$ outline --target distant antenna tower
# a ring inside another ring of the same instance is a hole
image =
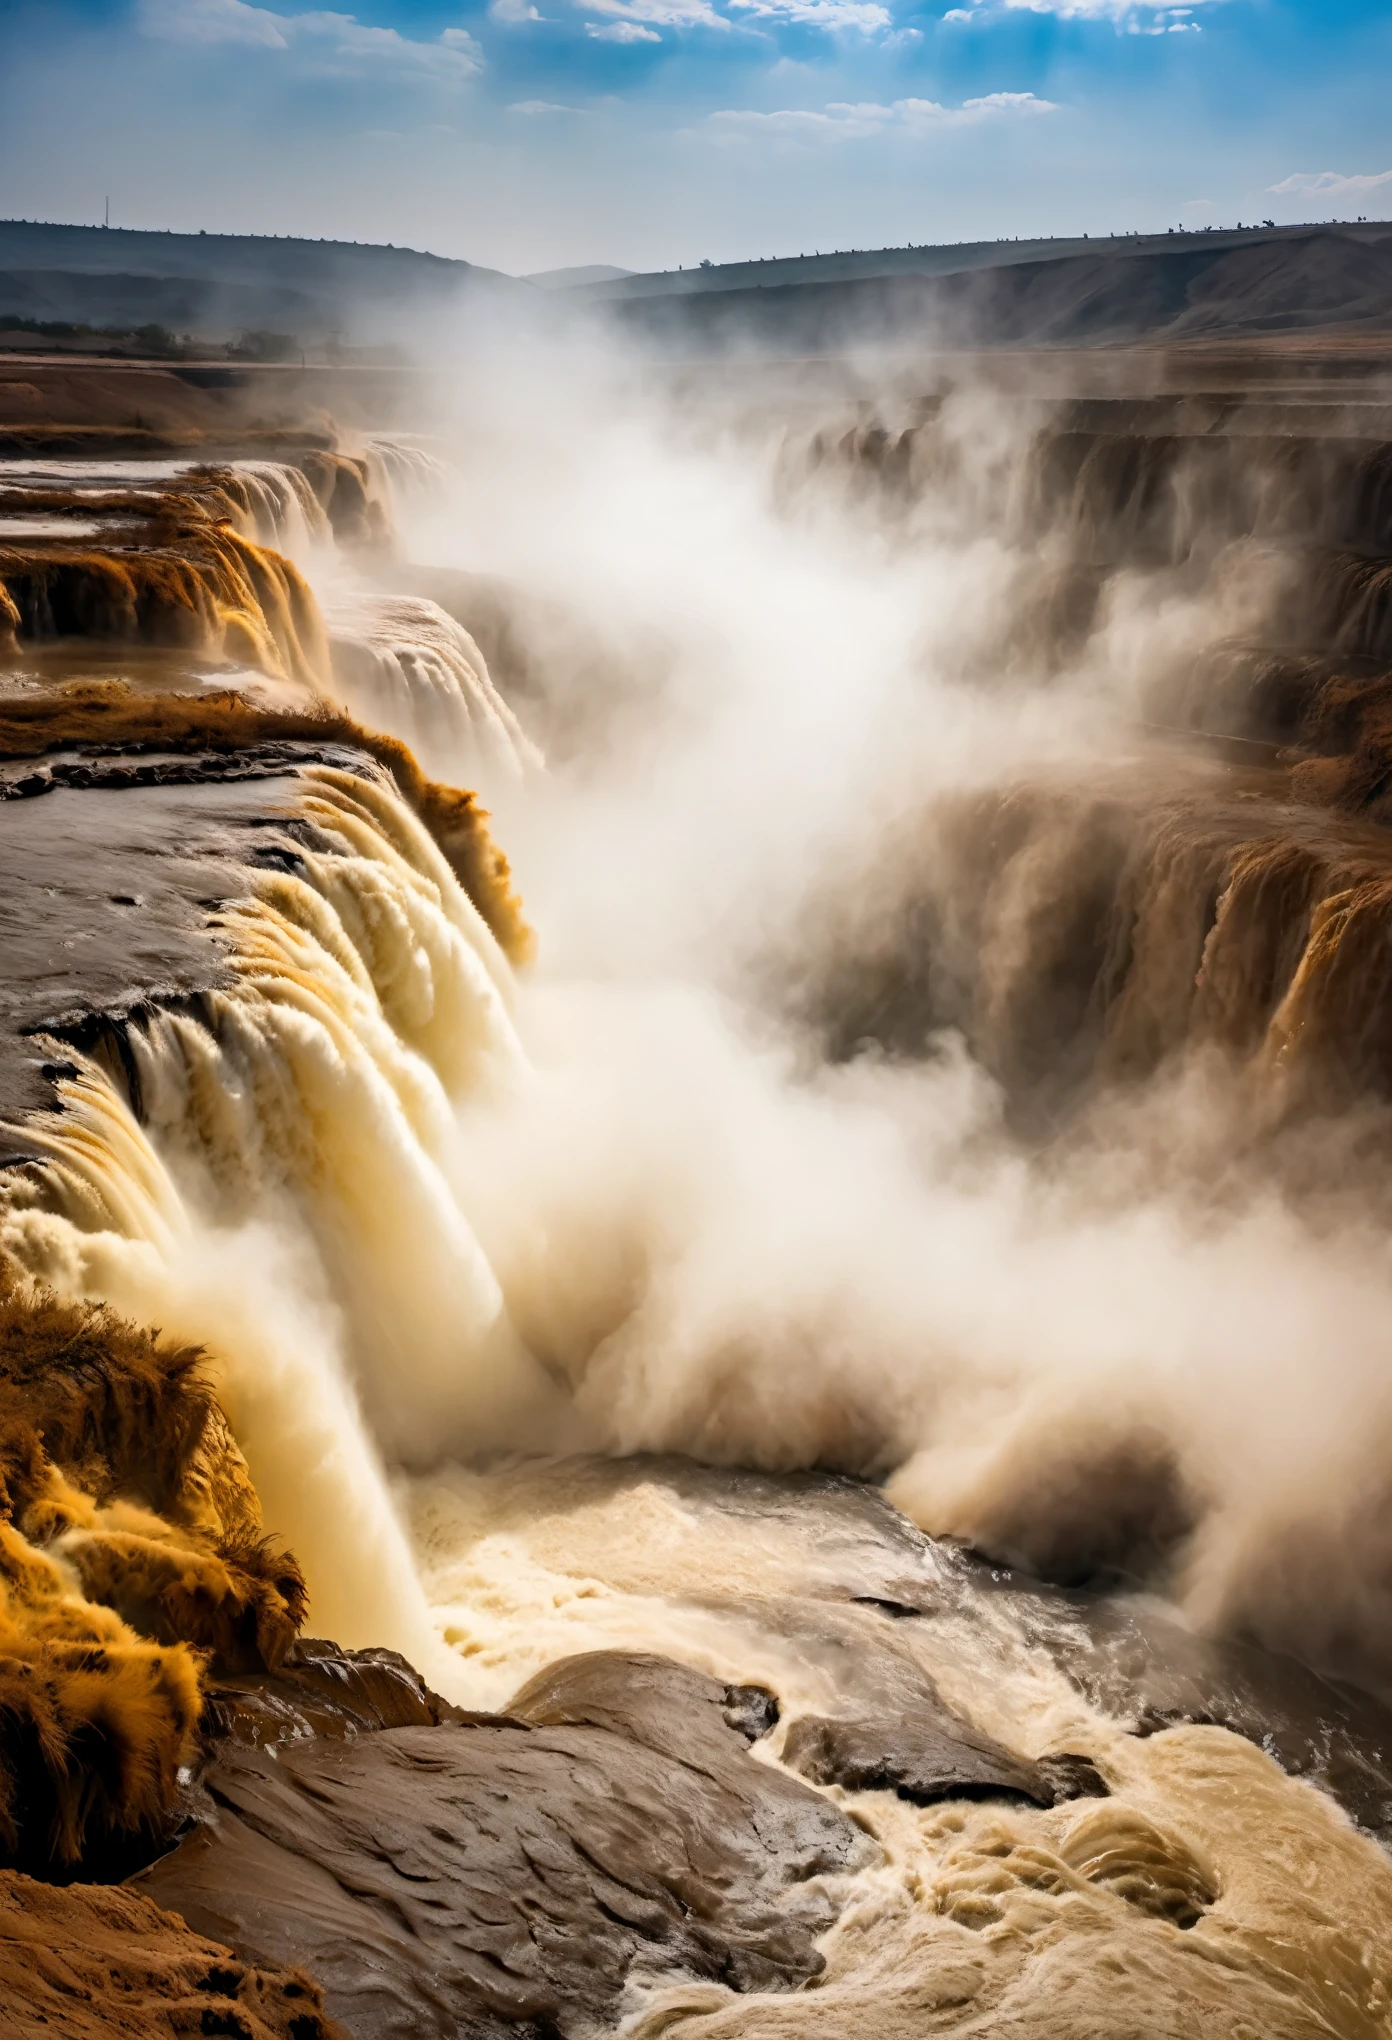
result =
[[[105,209],[104,226],[109,230],[109,195],[105,200]]]

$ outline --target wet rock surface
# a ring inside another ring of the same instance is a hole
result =
[[[33,1155],[18,1122],[54,1103],[52,1081],[63,1069],[47,1036],[85,1046],[149,1004],[185,999],[231,983],[221,939],[208,920],[211,909],[246,892],[246,867],[270,863],[293,869],[296,773],[311,764],[326,764],[377,778],[376,764],[342,745],[283,742],[229,752],[71,751],[0,762],[0,944],[6,963],[0,979],[0,1167]]]
[[[1059,1657],[1064,1669],[1094,1706],[1129,1717],[1142,1737],[1186,1722],[1224,1728],[1263,1748],[1289,1775],[1305,1778],[1330,1794],[1358,1825],[1392,1847],[1392,1708],[1377,1696],[1338,1680],[1326,1679],[1295,1660],[1252,1647],[1200,1637],[1147,1604],[1100,1601],[1079,1609],[1089,1639],[1084,1649],[1066,1649]]]
[[[878,1517],[886,1553],[901,1555],[879,1596],[861,1596],[861,1603],[879,1608],[889,1623],[999,1605],[1024,1639],[1043,1648],[1087,1701],[1143,1737],[1184,1723],[1224,1728],[1263,1748],[1289,1775],[1306,1778],[1330,1794],[1360,1827],[1392,1844],[1392,1707],[1378,1694],[1320,1674],[1292,1658],[1251,1645],[1196,1634],[1151,1597],[1063,1589],[924,1536],[873,1487],[828,1478],[828,1503],[838,1519],[859,1518],[867,1531]],[[850,1753],[861,1746],[838,1724],[837,1746]],[[813,1500],[806,1488],[794,1506]]]
[[[732,1532],[757,1555],[766,1592],[741,1591],[738,1605],[751,1621],[818,1664],[836,1701],[789,1723],[784,1747],[808,1777],[880,1773],[884,1789],[899,1790],[931,1756],[934,1735],[944,1732],[944,1703],[911,1648],[918,1624],[962,1625],[962,1634],[1010,1637],[1017,1648],[1044,1653],[1088,1704],[1141,1737],[1187,1723],[1222,1727],[1265,1750],[1286,1772],[1320,1786],[1365,1830],[1392,1843],[1392,1706],[1375,1692],[1326,1677],[1277,1652],[1196,1634],[1154,1597],[1061,1588],[924,1534],[873,1484],[831,1474],[771,1475],[701,1466],[674,1458],[639,1455],[624,1462],[570,1460],[548,1472],[547,1485],[564,1489],[568,1508],[598,1509],[604,1501],[650,1487],[674,1499],[691,1525],[692,1577],[683,1580],[663,1553],[670,1587],[697,1605],[728,1606],[702,1578],[703,1537]],[[1097,1792],[1095,1774],[1062,1751],[1028,1763],[948,1709],[947,1736],[962,1748],[961,1765],[1005,1762],[998,1789],[1044,1805]],[[613,1564],[594,1546],[585,1555],[585,1570],[624,1591],[651,1592],[652,1578]],[[503,1489],[489,1490],[501,1526],[521,1524],[534,1492],[520,1486],[515,1503]],[[781,1553],[798,1552],[801,1578],[780,1579]]]
[[[0,941],[7,961],[0,988],[0,1119],[11,1122],[52,1102],[48,1055],[27,1038],[38,1032],[60,1033],[96,1015],[122,1015],[151,999],[189,996],[229,982],[217,936],[207,926],[208,907],[240,890],[234,869],[255,845],[254,829],[282,809],[290,787],[283,765],[273,769],[281,781],[224,785],[64,786],[48,764],[26,761],[26,778],[48,775],[49,791],[11,779],[15,791],[44,797],[0,799]],[[0,1159],[14,1160],[28,1151],[18,1130],[0,1135]]]
[[[1148,1595],[1098,1594],[1058,1588],[924,1537],[924,1550],[939,1576],[936,1588],[924,1588],[916,1612],[929,1613],[949,1603],[961,1608],[998,1606],[1028,1643],[1045,1651],[1088,1703],[1143,1738],[1174,1726],[1201,1725],[1225,1729],[1262,1748],[1289,1775],[1307,1779],[1331,1796],[1360,1827],[1392,1846],[1392,1706],[1379,1694],[1319,1673],[1292,1658],[1251,1645],[1195,1633]]]
[[[465,1716],[345,1737],[282,1742],[276,1750],[225,1745],[202,1776],[195,1827],[179,1847],[136,1879],[137,1888],[260,1962],[302,1960],[323,1984],[328,2007],[361,2040],[508,2032],[570,2035],[614,2018],[631,1971],[697,1975],[741,1989],[794,1989],[822,1968],[814,1937],[831,1923],[833,1908],[806,1880],[854,1868],[871,1850],[860,1830],[832,1804],[748,1754],[751,1733],[767,1723],[767,1701],[658,1658],[601,1652],[564,1663],[527,1685],[507,1717]],[[380,1665],[342,1675],[357,1708]],[[308,1682],[335,1678],[320,1659]]]
[[[790,1727],[784,1744],[784,1761],[818,1784],[838,1784],[852,1790],[891,1790],[920,1806],[948,1799],[1007,1798],[1046,1807],[1081,1796],[1106,1796],[1108,1788],[1088,1759],[1068,1754],[1034,1763],[1018,1757],[951,1713],[929,1687],[908,1715],[873,1721],[804,1716]]]
[[[288,1659],[273,1671],[212,1678],[207,1681],[200,1730],[207,1750],[215,1757],[225,1744],[264,1749],[317,1737],[339,1741],[387,1728],[423,1727],[487,1717],[472,1717],[431,1691],[419,1673],[398,1653],[380,1647],[348,1652],[328,1640],[300,1637]]]

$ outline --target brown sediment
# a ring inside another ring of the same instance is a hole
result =
[[[392,423],[429,426],[429,390],[423,379],[395,370],[366,367],[241,366],[230,364],[53,361],[12,357],[0,382],[0,453],[62,452],[80,455],[96,449],[144,454],[206,447],[211,455],[264,450],[274,458],[282,448],[338,444],[336,420],[381,428]]]
[[[260,1970],[237,1958],[224,1946],[192,1933],[183,1921],[134,1891],[87,1885],[57,1887],[0,1870],[0,2014],[10,2040],[186,2040],[190,2035],[223,2034],[242,2040],[348,2040],[325,2013],[319,1988],[298,1969]]]
[[[168,1344],[101,1308],[61,1302],[5,1266],[0,1269],[0,1855],[27,1868],[99,1861],[160,1836],[176,1811],[179,1769],[193,1753],[203,1657],[235,1671],[282,1660],[305,1614],[305,1588],[297,1565],[265,1537],[256,1496],[193,1350]]]
[[[105,1608],[76,1597],[62,1567],[7,1525],[0,1533],[5,1599],[0,1625],[0,1712],[4,1728],[0,1801],[0,1844],[7,1862],[38,1870],[109,1861],[122,1845],[161,1840],[174,1819],[179,1769],[191,1756],[199,1702],[197,1663],[186,1649],[154,1646]]]

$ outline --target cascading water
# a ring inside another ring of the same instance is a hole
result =
[[[368,456],[380,472],[389,496],[398,512],[423,495],[428,498],[438,497],[448,484],[450,473],[448,465],[432,446],[408,437],[370,436],[366,443]]]
[[[348,711],[364,724],[405,740],[432,774],[457,785],[478,783],[486,795],[518,784],[541,765],[541,756],[492,682],[484,657],[466,630],[437,604],[421,597],[354,593],[330,602],[327,613],[332,639],[334,693]]]
[[[57,1207],[10,1205],[3,1240],[26,1269],[70,1293],[100,1295],[214,1347],[226,1366],[220,1385],[265,1503],[303,1554],[323,1621],[350,1635],[422,1650],[428,1639],[376,1455],[407,1465],[547,1428],[554,1393],[512,1331],[498,1286],[450,1182],[453,1113],[464,1099],[521,1082],[526,1066],[508,1013],[511,968],[427,833],[391,791],[341,773],[311,768],[295,814],[323,848],[293,852],[293,872],[246,873],[252,896],[223,910],[217,924],[233,945],[236,990],[206,995],[201,1016],[159,1015],[131,1040],[144,1124],[93,1064],[67,1085],[65,1117],[38,1139],[53,1160]],[[232,1303],[228,1291],[254,1268],[261,1293]]]
[[[434,776],[456,784],[478,785],[488,798],[516,787],[542,764],[541,754],[496,686],[477,642],[456,618],[426,596],[373,590],[341,558],[327,560],[317,583],[332,642],[331,691],[335,700],[366,726],[403,739]],[[411,441],[377,438],[367,441],[364,461],[392,521],[438,503],[457,478],[433,450]]]
[[[243,459],[233,462],[230,473],[244,500],[244,511],[250,527],[245,533],[258,543],[285,554],[303,569],[333,540],[328,517],[303,470],[284,463]]]
[[[30,462],[0,463],[0,494],[8,478],[19,513],[0,516],[0,545],[43,539],[58,541],[44,562],[15,561],[7,600],[30,638],[69,636],[75,628],[152,641],[152,648],[186,643],[236,677],[244,670],[291,682],[345,710],[370,729],[405,740],[437,778],[506,792],[541,765],[540,754],[494,685],[479,646],[457,620],[426,597],[374,590],[353,557],[335,544],[336,514],[361,541],[366,527],[389,543],[391,505],[442,487],[445,468],[426,448],[382,440],[361,456],[309,454],[304,465],[245,458],[222,466],[120,462],[83,464],[72,470]],[[99,513],[89,519],[53,513],[87,505]],[[107,544],[72,552],[72,542],[104,539]],[[349,511],[332,509],[347,487]],[[151,547],[150,528],[166,543]],[[312,603],[303,574],[320,598]]]
[[[725,1990],[662,1987],[634,2013],[633,2033],[666,2031],[676,2014],[700,2032],[857,2032],[871,2016],[907,2032],[924,2004],[1040,2002],[1040,1964],[1056,1941],[1088,1953],[1068,1974],[1074,2017],[1101,2009],[1111,1970],[1164,2004],[1200,2004],[1225,2034],[1256,2014],[1269,2032],[1377,2030],[1379,1922],[1392,1920],[1392,1870],[1331,1808],[1232,1735],[1192,1728],[1141,1743],[1083,1701],[1046,1655],[1030,1603],[991,1610],[941,1561],[914,1588],[864,1532],[837,1551],[818,1518],[721,1488],[536,1461],[401,1479],[401,1470],[508,1445],[556,1450],[665,1434],[704,1446],[723,1403],[724,1457],[824,1455],[853,1409],[798,1370],[776,1372],[774,1401],[727,1378],[729,1328],[712,1324],[694,1381],[665,1383],[697,1293],[667,1299],[668,1322],[639,1325],[638,1379],[603,1378],[581,1413],[527,1351],[510,1304],[543,1349],[547,1319],[575,1345],[593,1250],[622,1229],[612,1202],[577,1219],[546,1200],[535,1154],[512,1185],[497,1142],[528,1146],[543,1125],[561,1153],[608,1184],[614,1158],[556,1112],[572,1087],[544,1026],[532,1068],[513,1028],[509,969],[428,837],[387,788],[313,767],[294,806],[293,870],[246,870],[247,896],[217,916],[233,947],[234,987],[128,1035],[143,1124],[97,1064],[64,1081],[64,1118],[35,1138],[52,1160],[34,1202],[10,1201],[2,1240],[24,1266],[70,1293],[92,1293],[213,1349],[217,1385],[267,1512],[304,1562],[316,1621],[350,1638],[398,1644],[461,1700],[497,1706],[538,1663],[594,1646],[652,1649],[779,1692],[788,1719],[846,1705],[850,1664],[885,1667],[883,1601],[928,1589],[935,1619],[900,1625],[904,1678],[919,1666],[966,1715],[1025,1749],[1078,1749],[1106,1766],[1114,1797],[1098,1807],[913,1809],[873,1792],[851,1798],[882,1854],[842,1890],[828,1978],[812,1999],[729,2001]],[[652,1234],[626,1267],[597,1271],[605,1310],[667,1283]],[[694,1194],[710,1160],[698,1150],[680,1197],[655,1216],[691,1228],[712,1280],[712,1215]],[[507,1238],[506,1204],[527,1186],[532,1202],[514,1217],[555,1237],[513,1242],[501,1283],[480,1242]],[[1322,1909],[1286,1897],[1295,1860],[1320,1867]],[[840,1124],[814,1131],[802,1163],[851,1158]],[[1184,1942],[1223,1891],[1221,1955]],[[755,1244],[760,1280],[788,1278],[767,1232]],[[1268,1838],[1262,1865],[1241,1845],[1233,1807]],[[746,1230],[760,1200],[757,1180],[736,1192]],[[818,1303],[802,1328],[809,1350],[825,1335]],[[1290,1947],[1274,1968],[1266,1950],[1277,1922]],[[743,1356],[745,1371],[780,1366],[773,1349]],[[982,1951],[963,1983],[963,1933]],[[778,1114],[785,1141],[798,1126],[791,1100]],[[611,1114],[623,1090],[589,1103]]]
[[[1007,686],[976,686],[1035,560],[966,520],[951,487],[899,531],[801,503],[776,520],[749,465],[615,433],[610,494],[541,418],[536,434],[569,483],[548,492],[503,475],[499,549],[554,550],[565,595],[603,564],[602,604],[660,586],[677,619],[673,683],[648,720],[564,778],[542,775],[465,629],[424,599],[372,593],[370,563],[325,575],[336,690],[363,725],[403,736],[435,772],[502,784],[549,951],[521,982],[418,814],[367,764],[291,763],[212,910],[229,981],[120,1023],[121,1054],[71,1050],[61,1115],[25,1129],[47,1160],[9,1194],[0,1241],[28,1272],[210,1347],[219,1392],[267,1513],[306,1567],[315,1623],[349,1642],[397,1643],[458,1697],[496,1706],[550,1659],[600,1644],[655,1649],[779,1694],[785,1719],[761,1755],[793,1766],[800,1716],[895,1718],[924,1673],[967,1720],[1031,1757],[1089,1760],[1106,1772],[1110,1800],[924,1805],[882,1783],[835,1784],[882,1852],[838,1887],[825,1984],[811,1994],[660,1984],[629,2003],[633,2033],[1100,2032],[1125,1989],[1181,2031],[1198,2016],[1222,2035],[1380,2034],[1392,1986],[1392,1871],[1331,1803],[1227,1728],[1184,1725],[1142,1738],[1063,1669],[1089,1646],[1086,1615],[883,1527],[839,1545],[826,1527],[849,1489],[753,1478],[819,1468],[876,1476],[930,1529],[1092,1584],[1142,1571],[1179,1639],[1184,1619],[1336,1658],[1353,1642],[1373,1656],[1387,1589],[1381,1532],[1390,1261],[1376,1223],[1342,1211],[1338,1243],[1233,1155],[1231,1177],[1195,1188],[1183,1143],[1202,1119],[1212,1152],[1246,1109],[1164,1002],[1193,938],[1258,1012],[1280,1003],[1280,954],[1252,986],[1238,921],[1261,931],[1260,882],[1186,919],[1180,854],[1095,963],[1095,900],[1117,840],[1078,821],[1105,762],[1126,800],[1153,798],[1132,713],[1149,677],[1217,626],[1191,587],[1132,578],[1034,653],[1020,631]],[[1020,1039],[1051,1069],[1100,998],[1154,1054],[1124,1097],[1078,1053],[1068,1075],[1102,1097],[1093,1117],[1017,1138]],[[848,924],[895,986],[923,943],[924,1025],[867,1049],[890,1001],[855,1006],[833,1059],[801,1014],[843,965],[866,978]],[[952,972],[979,1001],[995,1077],[939,1028]],[[943,843],[965,786],[978,795],[959,885]],[[726,1473],[621,1462],[632,1453],[686,1454]],[[1047,765],[1061,824],[1030,833]],[[967,881],[984,873],[983,934],[973,937]],[[613,527],[597,532],[578,509],[603,500]],[[1173,765],[1197,805],[1208,782]]]

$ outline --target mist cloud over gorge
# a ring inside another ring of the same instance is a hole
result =
[[[1063,642],[1037,626],[1050,551],[1021,546],[1006,515],[1037,417],[968,390],[950,401],[933,435],[936,465],[906,510],[797,468],[800,426],[671,403],[606,351],[571,347],[566,369],[517,349],[509,397],[472,411],[466,384],[453,391],[457,495],[410,530],[412,552],[524,584],[606,646],[608,686],[542,784],[496,810],[540,936],[540,966],[520,992],[518,1023],[533,1075],[504,1099],[466,1103],[452,1176],[524,1342],[573,1393],[578,1441],[773,1467],[828,1465],[893,1477],[890,1492],[927,1527],[1076,1578],[1133,1570],[1173,1589],[1198,1620],[1333,1656],[1372,1649],[1382,1607],[1388,1255],[1371,1214],[1298,1208],[1264,1159],[1249,1163],[1248,1092],[1206,1053],[1169,1059],[1147,1085],[1093,1094],[1044,1141],[950,1027],[910,1054],[828,1049],[826,991],[925,895],[941,930],[956,879],[943,844],[966,797],[1010,804],[1009,788],[1117,783],[1130,803],[1161,799],[1180,764],[1140,727],[1148,701],[1206,645],[1254,622],[1271,591],[1263,561],[1217,552],[1202,572],[1120,571],[1083,636]],[[557,624],[532,728],[575,729],[567,635]],[[1026,909],[1049,900],[1048,842],[1022,858],[1018,925],[996,927],[996,952],[1038,941]]]
[[[426,593],[504,616],[496,681],[548,767],[517,742],[477,751],[478,781],[537,933],[537,962],[516,973],[419,822],[385,792],[311,773],[306,811],[332,847],[255,878],[249,903],[223,918],[238,969],[208,1028],[179,1014],[152,1022],[142,1048],[143,1131],[93,1074],[75,1096],[73,1169],[91,1169],[89,1131],[119,1177],[83,1195],[130,1215],[119,1228],[17,1210],[5,1237],[36,1272],[215,1349],[220,1389],[268,1514],[299,1553],[324,1627],[431,1659],[430,1618],[391,1494],[394,1475],[484,1451],[672,1451],[757,1468],[827,1467],[879,1478],[923,1526],[1073,1582],[1123,1577],[1173,1592],[1196,1621],[1339,1662],[1376,1662],[1387,1590],[1388,1256],[1378,1111],[1321,1106],[1301,1043],[1320,1035],[1317,956],[1272,1022],[1228,934],[1271,886],[1307,883],[1286,854],[1351,858],[1265,767],[1236,772],[1174,734],[1197,661],[1260,632],[1290,588],[1261,521],[1290,491],[1227,492],[1198,467],[1126,479],[1169,452],[1102,451],[1062,490],[1047,406],[967,385],[929,413],[867,364],[840,388],[819,371],[768,396],[756,366],[733,369],[717,402],[694,378],[625,356],[606,334],[470,331],[468,364],[438,389],[445,469],[398,499],[401,588],[348,600],[342,560],[305,550],[322,609],[358,636],[358,714],[449,680],[451,715],[496,714],[470,644]],[[414,708],[404,722],[427,773],[460,769]]]

